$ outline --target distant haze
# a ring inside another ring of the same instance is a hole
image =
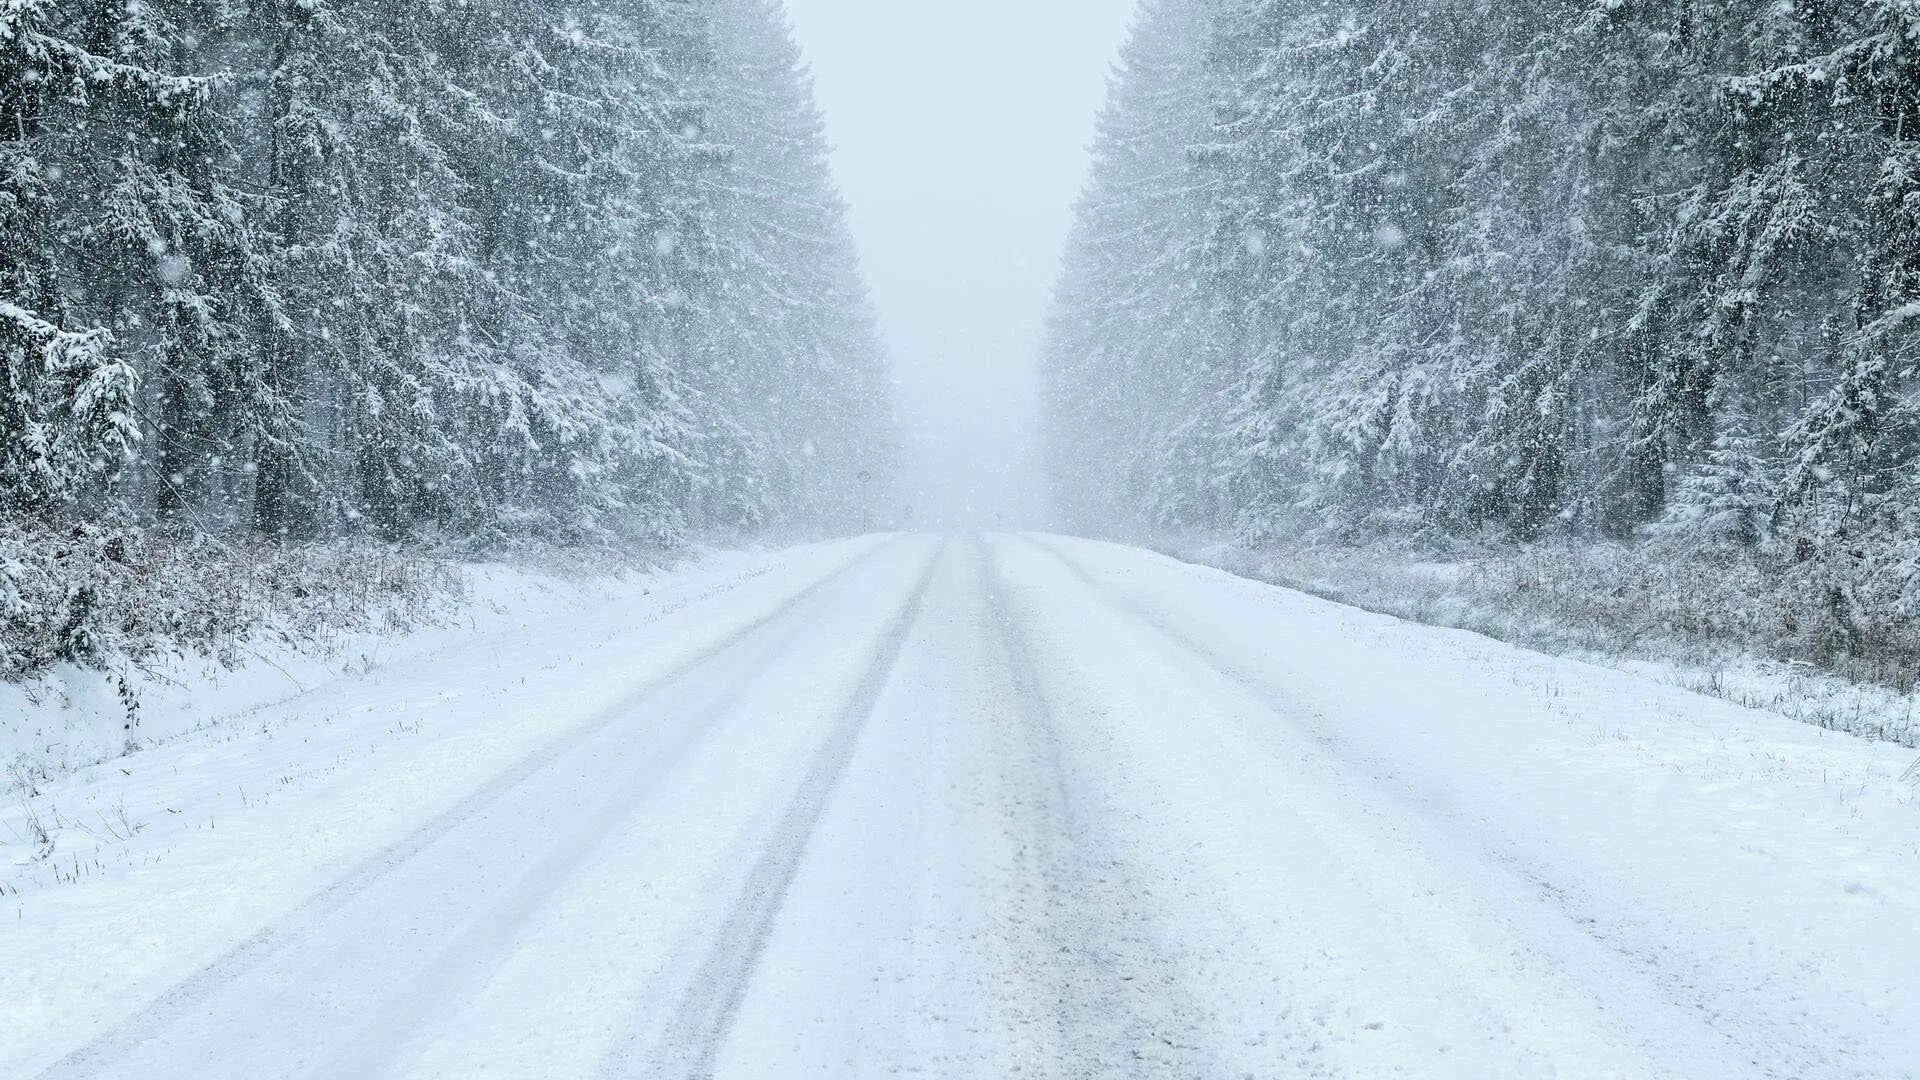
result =
[[[979,0],[963,4],[878,0],[788,0],[799,38],[816,72],[820,100],[887,344],[897,367],[906,450],[895,515],[912,505],[917,526],[1044,525],[1048,513],[1038,460],[1036,360],[1043,319],[1104,92],[1106,73],[1124,38],[1133,0]]]

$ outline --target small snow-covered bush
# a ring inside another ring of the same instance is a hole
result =
[[[457,573],[443,562],[364,542],[323,545],[290,545],[206,538],[176,539],[130,525],[40,519],[0,522],[0,681],[28,681],[62,663],[125,673],[163,655],[195,655],[234,667],[267,643],[290,641],[305,649],[324,649],[330,638],[376,626],[405,627],[430,617],[462,588]]]
[[[1907,605],[1894,551],[1886,544],[1795,546],[1779,549],[1703,548],[1652,540],[1633,544],[1584,545],[1556,543],[1519,547],[1476,564],[1477,589],[1509,605],[1580,627],[1588,645],[1602,649],[1651,640],[1731,647],[1780,660],[1809,662],[1854,678],[1885,683],[1904,692],[1913,689],[1920,656],[1920,625]]]

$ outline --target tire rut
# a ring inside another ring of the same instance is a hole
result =
[[[687,992],[669,1019],[650,1062],[641,1060],[630,1048],[611,1058],[603,1075],[610,1078],[679,1078],[709,1080],[749,989],[788,892],[804,860],[808,844],[853,757],[869,719],[919,619],[946,546],[944,541],[932,557],[908,600],[890,624],[865,671],[766,842],[711,945],[696,966]]]
[[[977,544],[989,620],[1005,661],[1018,725],[1023,729],[1041,789],[1025,810],[1040,817],[1034,868],[1044,886],[1034,934],[1044,948],[1034,959],[1046,966],[1055,1058],[1047,1075],[1071,1078],[1154,1076],[1177,1080],[1199,1080],[1226,1075],[1198,1039],[1207,1015],[1182,982],[1179,959],[1163,945],[1150,914],[1151,891],[1126,857],[1110,822],[1121,807],[1092,805],[1071,784],[1070,751],[1034,664],[1030,632],[1013,609],[993,551],[984,541]]]

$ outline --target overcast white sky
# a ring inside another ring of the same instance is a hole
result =
[[[836,150],[836,166],[897,372],[908,444],[901,501],[914,504],[917,525],[1044,524],[1033,420],[1036,352],[1057,262],[1080,186],[1108,72],[1131,17],[1134,0],[787,0],[797,32],[816,73],[818,94]]]

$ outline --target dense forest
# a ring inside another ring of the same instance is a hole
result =
[[[1480,0],[1150,0],[1116,71],[1050,325],[1046,354],[1053,487],[1079,529],[1229,528],[1245,538],[1584,537],[1763,557],[1794,568],[1840,626],[1920,602],[1920,409],[1915,372],[1920,310],[1920,7],[1906,0],[1488,2]]]
[[[14,0],[0,5],[0,625],[0,676],[99,652],[101,591],[150,585],[161,544],[243,561],[341,540],[486,551],[506,542],[669,544],[690,530],[821,530],[860,523],[869,489],[893,453],[887,377],[810,82],[777,0]]]

